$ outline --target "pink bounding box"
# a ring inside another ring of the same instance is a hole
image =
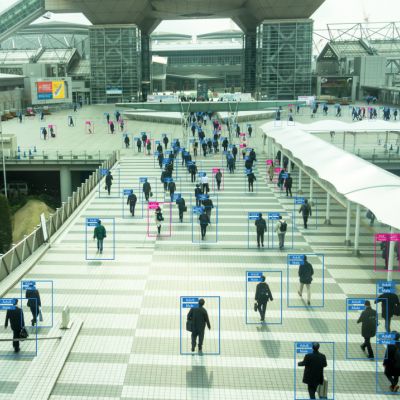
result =
[[[268,165],[272,165],[273,164],[273,160],[272,159],[268,159],[267,161],[266,159],[266,164]]]
[[[159,206],[159,202],[149,202],[148,205],[148,209],[157,209]]]

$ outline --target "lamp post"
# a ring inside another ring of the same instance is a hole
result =
[[[7,187],[6,176],[5,161],[4,146],[4,142],[2,129],[2,125],[1,116],[0,119],[0,134],[1,138],[2,154],[3,175],[4,189],[5,197],[8,198],[7,193]]]

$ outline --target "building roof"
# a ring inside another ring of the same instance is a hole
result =
[[[0,73],[0,80],[17,79],[22,79],[25,77],[21,75],[9,74]]]

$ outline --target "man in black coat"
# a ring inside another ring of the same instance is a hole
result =
[[[265,276],[261,276],[261,282],[257,284],[255,296],[255,300],[257,303],[257,310],[259,311],[261,319],[261,323],[265,321],[265,316],[268,300],[273,301],[273,299],[269,286],[265,281]]]
[[[312,277],[314,273],[313,269],[312,264],[307,261],[307,257],[308,256],[304,255],[304,260],[302,264],[300,264],[299,268],[298,273],[300,284],[299,290],[298,293],[300,297],[302,297],[303,289],[305,284],[307,291],[307,304],[310,305],[311,297],[311,291],[310,286],[312,281]]]
[[[292,186],[293,180],[289,173],[286,179],[285,178],[284,186],[286,190],[286,196],[288,197],[290,193],[290,197],[292,197]]]
[[[312,214],[311,207],[306,198],[304,201],[304,203],[300,208],[299,213],[301,213],[303,218],[304,228],[307,229],[307,224],[309,216],[313,215]]]
[[[18,299],[14,299],[15,308],[7,310],[5,322],[5,328],[9,327],[8,326],[8,322],[10,322],[10,325],[13,332],[13,339],[19,339],[21,330],[25,325],[23,312],[18,306]],[[19,341],[13,341],[13,345],[15,353],[20,352]]]
[[[183,221],[183,213],[187,211],[187,209],[184,198],[181,195],[176,201],[177,206],[178,204],[179,219],[182,224]]]
[[[264,246],[264,233],[267,232],[267,225],[265,219],[262,218],[262,213],[260,213],[258,218],[255,222],[256,229],[257,235],[257,247],[260,248],[260,241],[263,248]]]
[[[109,196],[110,194],[111,187],[112,185],[113,177],[110,170],[108,172],[105,179],[105,186],[108,193]]]
[[[143,185],[142,190],[145,196],[146,201],[149,201],[149,196],[151,191],[151,187],[150,183],[146,180]]]
[[[380,301],[382,304],[382,316],[385,321],[385,325],[387,333],[388,332],[390,332],[390,327],[391,319],[393,316],[395,312],[395,308],[399,307],[400,303],[399,298],[396,293],[384,293],[379,296],[377,300],[375,300],[375,304],[379,303]]]
[[[196,184],[196,189],[195,187],[194,193],[196,201],[196,206],[200,206],[201,202],[200,198],[199,197],[202,193],[202,189],[201,189],[199,184]]]
[[[210,331],[211,327],[207,311],[204,307],[205,301],[204,299],[200,299],[198,308],[191,308],[187,316],[187,320],[192,321],[192,331],[191,338],[192,344],[191,351],[194,352],[195,350],[197,337],[199,338],[198,343],[198,350],[200,354],[202,352],[202,348],[204,337],[205,329],[206,325]]]
[[[201,238],[203,241],[206,234],[207,227],[210,223],[210,219],[206,212],[206,209],[204,209],[203,213],[199,216],[199,220],[201,231]]]
[[[39,291],[35,288],[34,288],[26,290],[25,298],[28,299],[27,304],[31,311],[33,319],[31,321],[32,326],[33,326],[38,323],[37,322],[37,317],[39,314],[41,305],[41,301]]]
[[[376,335],[376,310],[371,309],[371,305],[369,300],[365,300],[365,308],[358,319],[357,323],[362,323],[362,327],[361,334],[364,339],[364,343],[360,347],[364,352],[366,348],[368,352],[368,358],[372,359],[374,358],[374,354],[371,346],[370,339]]]
[[[137,200],[137,196],[134,194],[133,190],[131,190],[129,195],[127,199],[127,205],[129,205],[131,214],[133,217],[135,214],[135,208]]]
[[[391,392],[396,392],[400,389],[398,383],[400,374],[399,355],[399,344],[400,334],[397,332],[392,332],[394,335],[394,340],[395,344],[390,344],[387,346],[385,356],[383,362],[384,369],[384,373],[387,378],[391,384],[390,387]]]
[[[191,181],[192,183],[195,182],[196,178],[197,170],[198,172],[197,167],[195,163],[189,165],[189,172],[191,176]]]
[[[303,378],[303,383],[307,384],[309,393],[310,399],[316,399],[315,394],[318,386],[323,384],[324,378],[323,369],[327,367],[327,363],[326,356],[319,352],[320,343],[313,343],[313,352],[305,355],[303,361],[298,362],[298,366],[304,366],[305,368]]]
[[[251,172],[247,174],[248,183],[248,187],[249,191],[254,192],[254,181],[256,181],[256,178],[252,170],[250,170]]]

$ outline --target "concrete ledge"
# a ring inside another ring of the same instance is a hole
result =
[[[82,320],[74,320],[71,329],[62,331],[57,326],[49,331],[49,336],[62,336],[62,340],[54,340],[54,342],[41,346],[39,341],[38,352],[38,356],[34,359],[21,380],[10,400],[19,400],[27,398],[32,399],[45,400],[49,398],[56,382],[63,368],[67,358],[73,346],[83,324]]]

